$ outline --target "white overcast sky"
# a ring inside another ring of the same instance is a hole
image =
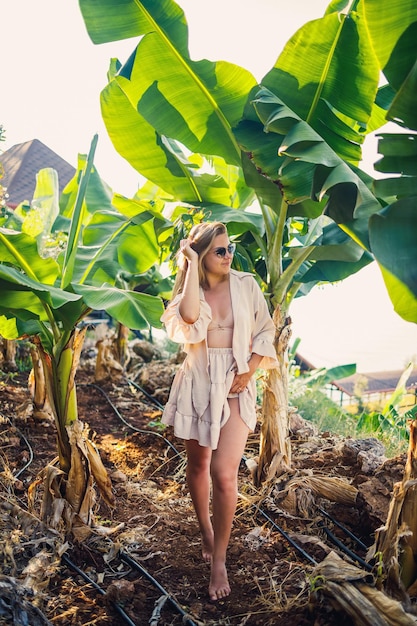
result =
[[[124,62],[137,42],[133,39],[94,47],[88,36],[76,0],[14,0],[3,4],[1,38],[2,45],[0,119],[6,131],[6,141],[0,145],[1,150],[36,137],[72,164],[76,165],[77,153],[87,153],[94,133],[99,135],[95,164],[100,174],[116,192],[132,196],[139,185],[139,175],[114,151],[100,116],[99,95],[106,82],[106,75],[110,58],[117,57]],[[360,373],[402,368],[417,355],[417,325],[406,322],[395,314],[375,263],[340,284],[316,288],[307,297],[298,299],[292,304],[293,336],[302,338],[299,351],[316,366],[329,366],[355,362]],[[191,57],[195,59],[225,60],[236,63],[250,70],[258,80],[270,69],[289,38],[305,22],[322,16],[328,4],[325,0],[219,0],[181,0],[177,3],[183,8],[189,25]],[[376,143],[370,140],[363,167],[368,171],[376,157]]]

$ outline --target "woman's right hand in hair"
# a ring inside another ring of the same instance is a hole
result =
[[[187,260],[187,266],[186,273],[179,310],[181,316],[186,323],[191,324],[195,323],[199,317],[200,311],[199,281],[198,264],[198,253],[191,247],[191,243],[189,239],[180,240],[180,251]]]
[[[191,247],[190,243],[191,243],[189,239],[184,239],[180,241],[180,249],[183,255],[190,261],[197,260],[198,258],[198,253],[192,248]]]

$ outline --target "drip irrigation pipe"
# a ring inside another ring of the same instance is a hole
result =
[[[271,518],[264,510],[260,508],[257,505],[253,505],[260,514],[287,540],[296,550],[301,556],[308,560],[311,564],[315,566],[318,564],[317,561],[302,548]]]
[[[78,386],[83,386],[92,387],[98,390],[105,398],[117,416],[127,427],[136,432],[147,435],[151,434],[161,438],[174,451],[176,456],[180,456],[183,454],[178,451],[174,444],[161,434],[155,431],[148,429],[140,429],[136,427],[131,424],[125,419],[117,408],[111,400],[108,395],[99,385],[92,383],[82,383]]]
[[[23,467],[14,474],[14,477],[17,478],[26,470],[33,461],[34,460],[34,456],[33,449],[25,435],[17,428],[14,426],[12,422],[8,416],[6,416],[6,418],[10,424],[24,441],[29,451],[29,459]]]
[[[196,624],[188,615],[182,608],[178,603],[167,591],[145,568],[124,551],[120,551],[119,555],[122,561],[129,565],[140,572],[162,593],[173,606],[181,615],[184,624],[188,624],[190,626],[196,626]]]
[[[74,571],[81,576],[84,580],[90,584],[102,595],[106,595],[106,592],[92,579],[82,570],[74,563],[71,561],[67,555],[63,554],[61,560],[65,563]],[[113,601],[110,601],[113,607],[116,611],[129,626],[138,626],[131,619],[129,616],[119,604]]]
[[[372,566],[357,555],[346,546],[325,526],[323,522],[319,522],[318,526],[323,529],[330,540],[333,543],[353,560],[359,564],[368,571],[372,571]]]
[[[29,459],[23,467],[15,474],[15,478],[18,478],[30,465],[33,461],[34,460],[34,456],[33,449],[28,440],[25,436],[21,431],[18,431],[20,436],[22,437],[29,451]]]
[[[129,378],[125,378],[125,379],[127,383],[132,385],[142,393],[146,397],[160,409],[162,410],[164,409],[164,405],[163,405],[155,398],[150,394],[142,387],[137,383]]]
[[[330,514],[320,507],[317,507],[317,510],[323,515],[329,519],[339,528],[353,540],[360,547],[366,552],[369,548],[357,537],[350,531],[339,522],[330,515]]]

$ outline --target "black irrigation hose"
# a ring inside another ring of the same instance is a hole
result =
[[[87,582],[93,586],[101,595],[106,595],[106,592],[92,579],[82,570],[74,563],[71,561],[67,555],[63,554],[61,560],[69,566],[73,570],[78,574]],[[113,607],[116,611],[129,626],[138,626],[131,619],[129,616],[119,604],[113,601],[110,601]]]
[[[125,419],[117,408],[111,400],[108,395],[99,385],[92,383],[81,383],[77,386],[85,386],[92,387],[98,390],[105,398],[117,416],[127,427],[136,432],[147,435],[151,434],[161,438],[174,451],[176,456],[180,456],[183,454],[178,451],[174,444],[161,434],[155,431],[148,429],[140,429],[136,427],[131,424]]]
[[[264,510],[260,508],[256,505],[253,505],[260,514],[281,534],[296,550],[300,555],[306,559],[315,566],[319,563],[312,557],[302,548],[273,520],[269,516]]]
[[[29,453],[29,459],[23,467],[15,474],[15,478],[19,477],[29,466],[33,461],[34,460],[34,456],[33,449],[28,440],[22,432],[18,430],[18,432],[25,442],[26,446],[28,447]]]
[[[323,515],[329,519],[339,528],[353,540],[356,541],[354,542],[366,552],[369,548],[357,537],[353,533],[330,515],[330,514],[320,507],[317,507],[317,510]]]
[[[18,471],[14,475],[15,478],[18,478],[27,468],[33,462],[34,458],[34,456],[33,449],[25,435],[18,428],[14,426],[12,422],[8,416],[6,416],[6,418],[10,424],[24,441],[29,451],[29,459],[23,467]]]
[[[125,378],[125,379],[127,383],[132,385],[137,389],[144,395],[153,403],[160,409],[162,410],[164,409],[164,405],[163,405],[155,398],[150,394],[142,387],[137,383],[129,378]]]
[[[357,555],[342,543],[324,524],[324,522],[322,522],[317,525],[323,529],[330,540],[333,543],[353,560],[359,564],[368,571],[372,571],[372,566]]]
[[[173,606],[181,615],[184,624],[188,624],[190,626],[196,626],[196,624],[178,603],[157,580],[140,564],[129,555],[125,552],[121,550],[119,554],[122,561],[129,565],[143,574],[167,599]]]

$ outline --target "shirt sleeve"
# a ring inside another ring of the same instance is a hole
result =
[[[185,322],[180,313],[179,308],[181,300],[181,294],[178,294],[168,305],[161,318],[166,330],[169,339],[177,343],[192,344],[201,342],[207,338],[207,329],[211,319],[211,310],[207,302],[200,298],[200,313],[198,319],[192,324]]]
[[[274,340],[276,329],[269,312],[265,298],[258,284],[254,281],[254,286],[253,295],[255,311],[255,324],[252,339],[252,344],[251,348],[252,352],[264,357],[260,363],[259,367],[263,369],[271,369],[279,366],[276,354],[276,350],[274,344]]]

